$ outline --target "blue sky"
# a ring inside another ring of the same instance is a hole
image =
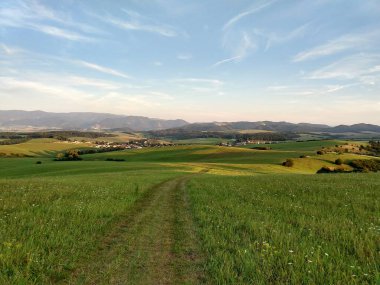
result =
[[[363,122],[380,124],[380,0],[315,0],[311,1],[283,0],[231,1],[141,0],[120,1],[87,0],[1,0],[0,8],[0,109],[44,110],[58,112],[81,111],[105,112],[129,115],[141,115],[168,119],[181,118],[191,122],[214,121],[261,120],[326,123],[331,125]]]

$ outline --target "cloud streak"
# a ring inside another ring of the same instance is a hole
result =
[[[305,77],[311,79],[327,79],[350,80],[356,80],[361,82],[364,84],[373,85],[380,81],[380,55],[374,54],[354,54],[356,55],[349,56],[337,61],[322,68],[315,70]]]
[[[223,30],[226,30],[231,27],[243,18],[256,13],[270,6],[278,0],[273,0],[271,1],[262,1],[246,10],[238,14],[233,17],[223,25]]]
[[[103,73],[112,75],[120,77],[127,79],[131,79],[131,76],[128,75],[124,73],[111,68],[106,67],[93,63],[85,61],[79,60],[74,61],[74,62],[82,66],[98,71]]]
[[[4,27],[8,27],[33,30],[47,35],[72,41],[87,41],[85,42],[95,41],[95,39],[79,32],[68,29],[65,27],[70,27],[86,33],[98,33],[98,30],[88,25],[78,22],[73,21],[69,18],[61,16],[55,11],[43,5],[37,1],[17,1],[13,2],[10,2],[0,8],[0,26]],[[60,27],[56,27],[57,23]],[[52,23],[56,24],[53,27]]]
[[[301,52],[294,56],[293,61],[298,62],[309,60],[313,60],[322,57],[336,54],[345,51],[349,50],[362,49],[374,42],[379,40],[379,33],[370,33],[368,34],[354,34],[341,36],[340,38],[336,39],[330,41],[325,44],[320,45],[308,50]]]
[[[243,57],[239,56],[235,56],[233,57],[227,58],[219,61],[213,64],[212,67],[216,67],[223,64],[231,62],[237,62]]]
[[[171,81],[178,84],[179,82],[179,86],[188,90],[191,90],[197,92],[215,92],[220,93],[222,88],[225,83],[222,81],[217,79],[203,78],[178,78],[180,79],[175,79]]]
[[[129,19],[127,20],[121,19],[110,15],[104,16],[106,17],[94,16],[99,19],[120,29],[132,31],[139,31],[152,33],[160,35],[166,37],[178,37],[181,33],[176,28],[172,26],[159,23],[147,17],[143,16],[136,12],[124,9],[122,10],[128,15]]]

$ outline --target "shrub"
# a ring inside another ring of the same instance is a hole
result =
[[[318,152],[317,150],[317,155],[323,155],[325,153],[323,151],[319,150]]]
[[[341,168],[336,168],[327,166],[323,166],[322,168],[317,171],[317,174],[328,173],[348,173],[351,171],[347,171]]]
[[[290,167],[294,166],[294,160],[292,159],[286,159],[286,161],[282,163],[283,166]]]
[[[340,158],[339,158],[335,160],[335,164],[338,165],[342,165],[344,163],[342,159]]]
[[[250,149],[261,150],[271,150],[271,148],[269,147],[253,147]]]
[[[371,172],[369,171],[375,172],[380,171],[380,161],[378,160],[354,160],[350,162],[349,165],[353,167],[356,172]]]
[[[79,155],[78,150],[69,150],[64,153],[58,153],[56,157],[55,161],[75,161],[82,160],[82,159]]]
[[[37,161],[36,164],[42,164],[42,162],[41,161]]]
[[[115,161],[120,162],[121,161],[125,161],[125,159],[119,158],[106,158],[106,161]]]

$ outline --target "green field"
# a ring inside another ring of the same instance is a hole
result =
[[[246,148],[193,145],[132,150],[83,155],[83,161],[53,161],[54,152],[75,147],[71,145],[63,147],[54,141],[33,141],[26,143],[2,147],[12,148],[12,153],[19,151],[34,157],[0,158],[0,284],[378,284],[380,257],[380,177],[378,173],[314,174],[323,166],[333,166],[336,159],[341,158],[345,161],[371,158],[352,154],[333,154],[315,155],[318,149],[346,143],[341,141],[293,142],[271,145],[272,149],[263,151]],[[280,164],[287,158],[294,158],[294,167],[285,167]],[[107,158],[119,158],[125,161],[106,161]],[[302,155],[311,156],[306,158],[298,158]]]
[[[0,153],[4,156],[11,156],[17,154],[21,155],[34,156],[39,156],[48,155],[54,152],[67,150],[72,149],[89,147],[89,145],[84,143],[69,143],[56,140],[56,139],[43,138],[41,139],[33,139],[24,143],[9,145],[0,145]]]
[[[178,144],[193,144],[210,145],[215,145],[221,143],[231,142],[232,140],[216,138],[196,138],[194,139],[189,139],[177,140],[173,140],[173,143]]]

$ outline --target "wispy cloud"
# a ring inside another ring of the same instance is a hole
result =
[[[131,77],[128,75],[124,73],[111,68],[106,67],[93,63],[91,63],[86,61],[78,60],[74,62],[80,65],[97,71],[108,74],[124,78],[126,79],[130,79]]]
[[[346,57],[322,68],[315,70],[305,77],[311,79],[329,79],[350,80],[350,81],[354,80],[359,81],[366,84],[372,85],[380,81],[380,55],[376,54],[365,54],[361,53]]]
[[[187,60],[192,59],[192,55],[188,53],[182,53],[177,55],[177,59],[182,60]]]
[[[271,1],[261,1],[257,3],[248,9],[238,14],[233,17],[228,21],[227,21],[223,27],[223,30],[225,30],[229,28],[239,21],[243,18],[256,13],[271,5],[278,0],[273,0]]]
[[[0,43],[0,50],[5,54],[9,56],[15,55],[23,52],[23,50],[19,48],[15,47],[11,47],[11,46]]]
[[[243,57],[239,56],[235,56],[233,57],[224,59],[217,62],[212,65],[212,67],[216,67],[225,63],[232,62],[237,62]]]
[[[74,21],[68,17],[64,17],[55,11],[43,5],[36,0],[32,1],[24,1],[20,0],[20,1],[9,2],[0,9],[0,26],[32,30],[40,32],[48,35],[73,41],[95,41],[95,39],[81,33],[98,33],[98,30],[86,24]],[[81,31],[80,32],[71,30],[73,29]],[[70,26],[70,30],[66,28]]]
[[[92,62],[90,62],[78,59],[66,58],[58,56],[53,56],[49,55],[41,54],[27,50],[22,49],[18,47],[10,46],[0,43],[0,58],[4,58],[4,65],[12,68],[21,72],[25,72],[31,69],[31,73],[35,73],[40,68],[44,66],[54,66],[58,65],[64,70],[63,65],[70,66],[70,69],[77,66],[83,67],[87,69],[98,71],[98,72],[118,77],[126,79],[132,79],[133,77],[126,73],[121,71]],[[129,85],[130,87],[135,88],[146,88],[146,86],[133,85]],[[25,68],[25,63],[27,60],[29,64],[29,68]],[[46,77],[46,74],[40,76]]]
[[[121,29],[133,31],[141,31],[145,32],[154,33],[166,37],[176,37],[182,33],[179,30],[172,26],[159,23],[145,16],[143,16],[138,13],[134,11],[123,9],[124,12],[128,15],[129,19],[122,19],[109,15],[104,16],[100,17],[101,16],[94,16],[100,19],[107,23],[111,24]]]
[[[200,84],[206,84],[214,86],[220,86],[224,84],[224,82],[220,80],[216,79],[202,78],[182,78],[173,80],[175,82],[187,83]]]
[[[235,63],[240,61],[246,57],[253,51],[257,49],[257,46],[250,35],[246,32],[243,32],[238,35],[236,34],[233,35],[235,39],[234,41],[225,39],[224,42],[223,46],[233,54],[229,57],[218,61],[212,65],[212,67],[216,67],[226,63],[235,62]]]
[[[332,40],[322,45],[317,46],[311,49],[298,53],[293,59],[294,62],[299,62],[318,58],[335,54],[348,50],[362,49],[371,44],[377,45],[379,39],[380,33],[368,33],[366,34],[351,34],[342,36],[337,39]]]
[[[290,96],[307,96],[305,97],[312,96],[310,97],[316,96],[327,95],[333,93],[338,92],[344,89],[350,88],[359,85],[356,83],[349,84],[330,84],[317,86],[299,85],[279,85],[269,86],[265,89],[268,91],[275,94]]]
[[[32,24],[34,25],[30,25],[30,28],[37,31],[56,37],[65,39],[73,41],[88,41],[86,42],[96,41],[94,38],[88,37],[75,32],[74,32],[64,29],[52,26],[44,25],[36,25]]]
[[[217,79],[203,78],[178,78],[180,79],[175,79],[171,82],[178,83],[180,87],[186,88],[187,90],[191,90],[197,92],[207,92],[220,93],[224,83],[223,81]]]
[[[82,91],[78,89],[67,86],[61,85],[57,85],[57,82],[47,82],[44,80],[35,80],[23,78],[7,77],[0,77],[0,93],[4,92],[6,94],[33,94],[31,93],[48,95],[65,99],[73,100],[88,99],[91,97],[88,92]],[[54,100],[54,98],[51,99]]]
[[[254,29],[254,34],[258,36],[263,38],[266,42],[265,50],[267,50],[273,46],[283,44],[301,37],[305,36],[310,26],[310,23],[306,23],[288,32],[274,33],[276,32],[269,32],[258,29]]]

